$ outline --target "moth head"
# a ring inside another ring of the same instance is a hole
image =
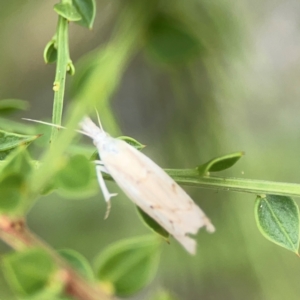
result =
[[[82,121],[80,122],[81,132],[87,136],[88,136],[94,140],[97,138],[97,139],[106,137],[107,135],[107,133],[103,131],[103,129],[99,127],[88,117],[84,117]]]

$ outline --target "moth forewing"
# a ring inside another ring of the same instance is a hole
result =
[[[134,148],[123,141],[110,138],[107,141],[97,144],[98,151],[100,152],[102,160],[107,170],[127,196],[137,205],[179,241],[190,253],[194,254],[196,250],[196,242],[187,234],[196,234],[201,227],[205,226],[208,231],[213,232],[214,227],[201,209],[197,206],[186,192],[162,169],[146,156]]]
[[[201,227],[205,226],[208,232],[212,232],[215,230],[213,225],[203,212],[193,201],[189,196],[177,183],[149,158],[122,140],[112,138],[100,128],[89,118],[85,117],[80,124],[82,131],[77,131],[90,137],[97,148],[102,160],[101,165],[96,166],[99,183],[106,201],[110,202],[110,198],[116,195],[109,193],[101,175],[101,170],[107,171],[130,199],[172,235],[184,246],[186,250],[193,254],[196,252],[196,241],[187,235],[190,234],[195,234]],[[52,126],[64,128],[50,123],[29,119],[25,119],[27,120]]]

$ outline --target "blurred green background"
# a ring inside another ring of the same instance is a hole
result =
[[[176,23],[192,40],[183,40],[183,45],[194,44],[193,50],[178,58],[175,54],[166,52],[164,59],[158,57],[146,36],[138,53],[134,55],[111,102],[111,109],[122,134],[132,136],[147,146],[144,152],[163,168],[191,168],[216,156],[242,150],[247,153],[240,162],[223,175],[228,176],[289,182],[297,183],[300,173],[298,159],[300,145],[299,90],[300,58],[299,1],[201,1],[197,0],[181,1],[161,1],[157,9],[157,20],[171,24]],[[245,300],[262,299],[299,299],[300,260],[295,255],[270,243],[261,236],[256,227],[253,214],[255,196],[239,193],[187,188],[188,192],[211,219],[217,230],[212,236],[202,231],[197,234],[198,250],[196,257],[191,257],[174,241],[164,246],[160,268],[155,280],[149,287],[131,299],[150,299],[151,293],[163,286],[182,299],[196,300],[201,299]],[[0,0],[0,99],[17,98],[28,100],[31,106],[29,112],[14,114],[14,121],[26,117],[38,119],[51,117],[53,93],[52,89],[55,67],[45,65],[42,58],[43,49],[55,31],[57,17],[52,8],[56,1]],[[101,193],[91,199],[73,201],[64,199],[55,194],[42,198],[29,213],[28,222],[31,229],[54,248],[71,248],[80,252],[91,261],[99,251],[113,241],[150,232],[140,221],[133,205],[114,184],[109,184],[110,191],[119,191],[119,196],[113,200],[111,214],[107,220],[102,220],[106,207]],[[70,48],[75,67],[80,57],[109,40],[112,28],[127,3],[97,0],[97,14],[94,29],[89,31],[73,24],[70,27]],[[0,300],[15,299],[0,274]],[[0,241],[1,256],[11,250]],[[71,101],[70,94],[66,94],[67,103]],[[155,30],[162,30],[159,21]],[[104,125],[109,133],[111,129]]]

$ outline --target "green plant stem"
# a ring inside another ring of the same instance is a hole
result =
[[[68,22],[64,17],[59,16],[58,20],[57,31],[57,63],[56,67],[55,80],[53,85],[54,95],[54,100],[52,116],[52,123],[57,125],[61,125],[62,117],[63,105],[65,86],[66,78],[66,74],[68,70],[68,65],[70,62],[69,52],[68,37]],[[55,140],[58,133],[59,129],[52,126],[51,141]]]
[[[268,194],[290,196],[295,196],[300,197],[300,184],[297,184],[278,182],[237,178],[210,176],[206,176],[200,177],[198,174],[196,169],[185,169],[181,170],[173,169],[168,169],[164,171],[166,171],[177,183],[188,186],[192,186],[215,189],[221,190],[243,192],[255,194]]]
[[[298,184],[287,183],[248,179],[232,178],[213,177],[209,177],[205,176],[205,177],[195,179],[187,178],[174,178],[178,183],[189,186],[194,186],[232,191],[252,193],[255,194],[269,194],[287,196],[293,196],[300,197],[300,185]]]
[[[31,196],[28,200],[29,208],[42,190],[61,167],[61,157],[68,146],[71,142],[73,137],[76,133],[74,130],[78,125],[83,116],[95,107],[99,108],[100,104],[108,105],[108,100],[118,84],[127,64],[133,55],[139,48],[142,34],[145,27],[151,16],[151,11],[148,2],[140,1],[133,2],[137,7],[129,7],[123,11],[124,15],[122,17],[114,35],[109,43],[100,51],[95,59],[95,64],[97,67],[82,90],[76,96],[68,112],[67,121],[67,129],[61,132],[55,141],[55,146],[50,148],[45,154],[43,158],[43,165],[32,175],[31,182]],[[145,5],[147,5],[147,13],[145,17]]]
[[[202,188],[207,188],[211,189],[220,190],[240,192],[251,193],[256,195],[267,194],[286,196],[296,197],[300,197],[300,184],[260,180],[227,177],[207,176],[200,177],[197,173],[197,169],[163,169],[179,184],[185,186],[192,186]],[[107,180],[113,181],[113,178],[109,175],[103,172],[103,177]],[[41,167],[41,163],[38,161],[32,161],[37,170]],[[5,161],[0,161],[0,168],[4,162]],[[83,150],[86,148],[82,148]],[[91,150],[90,148],[87,149]]]
[[[37,247],[41,248],[51,255],[54,262],[59,266],[61,273],[64,273],[64,284],[67,294],[80,300],[113,300],[114,298],[108,295],[97,285],[87,281],[82,277],[50,247],[31,232],[27,226],[23,218],[15,219],[2,215],[0,218],[0,238],[14,249],[18,251],[24,250],[28,248]]]
[[[178,184],[185,186],[190,186],[220,190],[250,193],[257,195],[266,194],[278,195],[287,196],[293,196],[300,197],[300,184],[296,184],[279,182],[268,181],[247,179],[238,178],[207,176],[200,177],[196,169],[164,169]],[[114,180],[110,175],[103,173],[103,177],[107,180]]]

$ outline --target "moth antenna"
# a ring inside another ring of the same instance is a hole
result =
[[[66,129],[66,127],[59,125],[48,122],[46,122],[38,120],[26,118],[21,118],[24,120],[28,121],[42,124],[58,128],[65,129]]]
[[[21,118],[24,120],[37,123],[47,125],[53,127],[64,129],[68,129],[66,127],[59,125],[48,122],[46,122],[38,120],[26,118]],[[92,136],[83,131],[79,130],[75,130],[75,131],[91,138],[92,138]]]
[[[103,132],[103,128],[101,123],[99,114],[96,108],[95,107],[95,111],[97,116],[99,126]]]

